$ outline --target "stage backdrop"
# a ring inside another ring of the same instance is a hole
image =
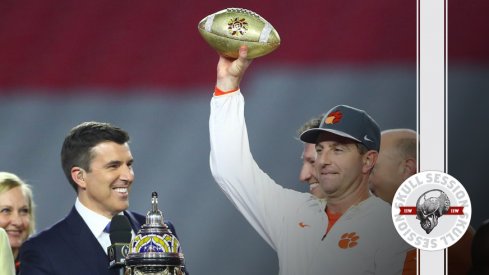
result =
[[[296,139],[296,129],[306,120],[339,104],[347,104],[367,110],[383,128],[416,128],[416,70],[416,1],[344,1],[322,0],[288,1],[134,1],[124,0],[78,1],[74,0],[16,1],[0,1],[0,170],[14,172],[33,186],[37,210],[38,231],[48,227],[66,215],[75,200],[75,194],[61,171],[59,155],[62,141],[69,129],[80,122],[93,120],[110,122],[130,131],[136,179],[131,193],[131,209],[144,213],[149,210],[151,191],[160,193],[160,206],[166,218],[172,220],[178,231],[188,265],[193,274],[277,274],[276,253],[259,237],[218,188],[209,171],[209,145],[208,130],[209,102],[213,93],[218,55],[201,39],[196,24],[208,14],[229,7],[248,8],[265,17],[279,32],[283,43],[276,52],[254,61],[241,86],[246,102],[246,116],[252,152],[260,167],[284,187],[304,191],[308,190],[298,179],[302,146]],[[485,9],[474,2],[449,1],[448,92],[448,172],[464,184],[472,199],[474,227],[489,217],[483,173],[489,145],[485,140],[489,132],[487,125],[489,45],[487,41],[488,26],[480,11]]]

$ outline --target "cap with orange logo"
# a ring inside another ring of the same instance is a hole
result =
[[[308,143],[316,143],[321,132],[327,132],[354,140],[366,146],[370,150],[380,151],[380,129],[378,125],[365,111],[346,105],[337,105],[325,114],[318,129],[314,128],[304,131],[300,136],[301,140]]]

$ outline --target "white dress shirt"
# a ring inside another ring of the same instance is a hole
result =
[[[107,255],[107,249],[111,244],[109,233],[105,233],[104,230],[107,225],[111,220],[106,217],[95,212],[89,209],[80,202],[78,198],[77,198],[75,203],[75,207],[78,212],[82,218],[88,226],[92,233],[96,238]],[[122,211],[120,214],[123,215]]]

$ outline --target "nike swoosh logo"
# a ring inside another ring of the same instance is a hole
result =
[[[299,222],[298,225],[302,228],[309,227],[309,225],[302,223],[304,222]]]
[[[373,141],[369,138],[368,137],[366,134],[364,137],[364,140],[372,142]]]

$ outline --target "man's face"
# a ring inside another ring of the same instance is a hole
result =
[[[391,203],[398,188],[404,179],[401,153],[396,150],[394,143],[387,137],[382,136],[381,147],[377,162],[369,178],[369,186],[372,193],[387,202]]]
[[[321,133],[316,144],[316,154],[317,152],[316,166],[318,179],[323,192],[330,198],[336,198],[344,196],[354,189],[355,189],[357,184],[361,181],[363,165],[362,155],[359,152],[355,143],[349,139],[328,133]]]
[[[326,196],[320,187],[316,174],[317,173],[315,165],[316,159],[316,153],[315,144],[304,143],[304,149],[302,157],[303,163],[300,173],[300,180],[305,183],[309,185],[309,192],[316,197],[322,199]]]
[[[129,204],[129,194],[134,177],[133,166],[133,158],[127,143],[121,145],[110,141],[97,144],[91,151],[92,157],[90,164],[90,171],[85,171],[84,176],[79,188],[79,199],[86,207],[106,217],[111,218],[118,213],[128,208]]]

